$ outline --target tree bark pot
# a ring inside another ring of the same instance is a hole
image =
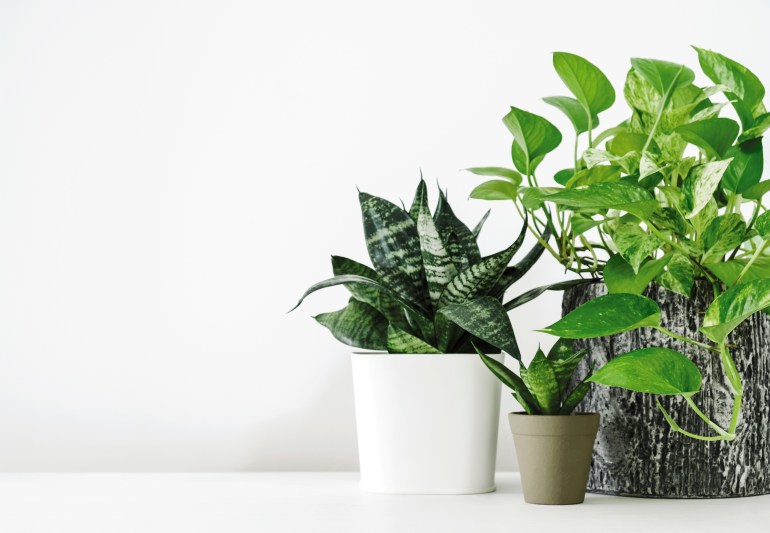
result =
[[[528,415],[524,413],[509,413],[509,419],[520,469],[524,498],[527,503],[557,505],[578,504],[584,501],[592,451],[599,424],[599,415],[594,413],[555,416],[535,415]]]
[[[717,498],[770,494],[770,358],[767,353],[770,340],[770,318],[763,313],[756,313],[737,328],[728,340],[734,345],[731,352],[744,383],[744,396],[737,438],[733,441],[704,442],[688,438],[670,428],[656,404],[657,398],[682,428],[705,436],[713,432],[692,412],[681,398],[637,393],[621,389],[594,385],[579,407],[583,411],[598,412],[602,419],[588,480],[588,491],[605,494],[663,498]],[[724,427],[728,426],[732,400],[719,358],[707,351],[671,338],[648,327],[606,338],[578,340],[574,346],[590,350],[576,375],[584,375],[592,363],[598,368],[614,357],[635,349],[653,346],[673,348],[690,357],[703,374],[703,388],[693,398],[703,412]],[[708,342],[698,331],[703,315],[714,298],[710,284],[698,282],[689,299],[653,284],[644,294],[659,303],[664,328],[703,342]],[[569,288],[563,295],[563,315],[568,313],[589,300],[608,293],[605,285],[598,283]]]

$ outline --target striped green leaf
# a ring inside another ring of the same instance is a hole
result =
[[[429,304],[417,226],[408,213],[391,202],[365,193],[359,193],[367,247],[372,263],[383,285],[387,286],[404,298],[412,301],[424,308],[428,308]]]
[[[386,328],[387,348],[389,353],[418,354],[438,354],[442,353],[434,347],[419,338],[408,333],[394,326],[391,325]]]
[[[418,205],[417,212],[417,228],[423,265],[431,303],[435,310],[443,291],[451,279],[455,277],[457,271],[440,235],[429,209],[427,189],[425,182],[421,180],[416,201]]]
[[[388,321],[373,307],[352,297],[347,306],[341,310],[317,315],[314,319],[327,328],[337,340],[345,344],[359,348],[375,350],[383,350],[387,349],[388,327]]]
[[[545,247],[537,241],[532,248],[519,262],[514,265],[506,267],[499,281],[491,293],[502,299],[505,293],[513,284],[524,276],[534,265],[542,255],[545,249]],[[548,241],[551,235],[550,230],[546,228],[541,238],[544,242]]]
[[[559,339],[554,345],[548,353],[547,358],[550,362],[554,371],[559,392],[560,398],[564,397],[572,376],[579,363],[587,353],[587,350],[576,351],[570,339]]]
[[[443,307],[439,312],[473,336],[478,338],[507,353],[520,361],[521,355],[509,317],[499,301],[489,296],[485,296],[463,303],[453,304]]]
[[[399,302],[413,319],[431,322],[427,317],[427,311],[415,305],[415,303],[397,293],[391,289],[375,281],[363,276],[353,275],[340,275],[317,283],[308,288],[299,301],[290,311],[292,311],[301,305],[304,300],[311,294],[321,289],[341,285],[346,285],[356,284],[371,287]]]
[[[515,242],[512,246],[498,253],[488,257],[460,272],[446,287],[439,301],[439,308],[454,303],[461,303],[482,295],[488,294],[496,285],[515,252],[517,244]]]
[[[545,356],[539,349],[526,371],[529,388],[539,405],[544,415],[553,415],[558,414],[560,403],[560,395],[555,372],[551,363]]]
[[[487,210],[480,220],[476,225],[472,231],[474,238],[478,238],[479,235],[491,212],[491,210]]]
[[[581,279],[571,280],[549,284],[532,289],[512,299],[503,305],[507,312],[508,311],[512,310],[534,299],[547,291],[554,291],[565,290],[569,288],[590,283],[595,283],[597,280],[589,278],[587,279]]]
[[[474,345],[474,347],[484,363],[489,369],[499,380],[513,391],[513,395],[525,411],[529,414],[542,414],[541,410],[538,403],[529,390],[522,379],[502,363],[495,360],[487,356]]]
[[[569,393],[562,403],[559,412],[560,415],[570,415],[583,399],[590,389],[591,384],[588,380],[588,375]]]
[[[482,259],[474,233],[456,216],[451,207],[444,192],[439,189],[439,199],[434,216],[435,224],[442,239],[456,268],[461,270],[472,264],[476,263]]]

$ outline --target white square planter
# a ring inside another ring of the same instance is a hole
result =
[[[411,494],[473,494],[493,491],[500,404],[500,383],[486,367],[476,354],[416,354],[352,353],[352,363],[362,490],[371,492]],[[501,362],[503,354],[491,356]]]

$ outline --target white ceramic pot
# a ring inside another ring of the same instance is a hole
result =
[[[420,494],[473,494],[493,491],[500,403],[500,383],[486,367],[476,354],[415,354],[353,353],[352,363],[362,490],[381,493]],[[503,361],[503,354],[491,357]]]

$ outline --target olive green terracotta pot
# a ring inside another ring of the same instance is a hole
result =
[[[534,504],[578,504],[584,501],[588,476],[594,443],[598,429],[600,417],[595,413],[580,413],[560,416],[528,415],[524,413],[510,413],[509,418],[519,465],[525,501]]]

